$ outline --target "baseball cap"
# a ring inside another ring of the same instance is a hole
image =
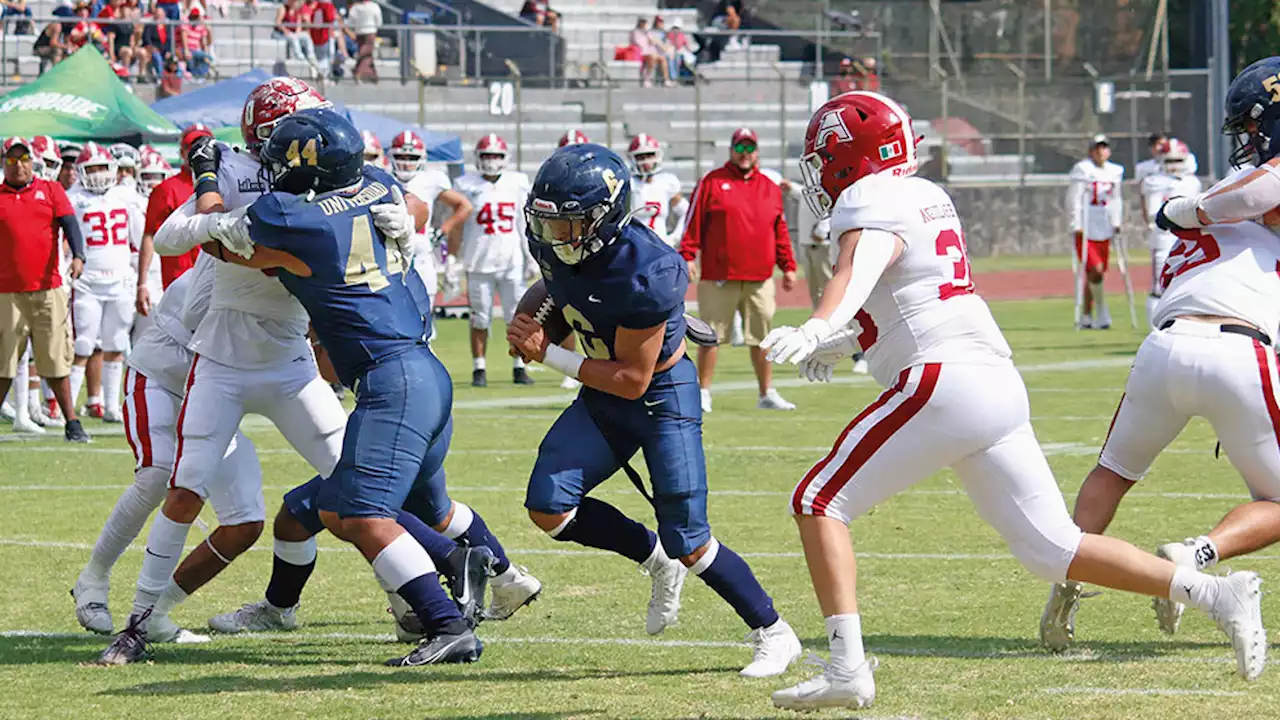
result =
[[[7,155],[13,148],[22,148],[30,152],[30,144],[26,139],[17,136],[13,136],[6,139],[0,149],[0,153]]]
[[[180,142],[181,148],[188,148],[198,137],[213,137],[213,133],[208,127],[201,123],[197,123],[189,126],[185,129]]]
[[[1099,133],[1092,137],[1091,147],[1099,145],[1104,145],[1111,146],[1108,138],[1105,134]]]
[[[758,145],[758,138],[755,132],[748,128],[743,127],[735,130],[731,139],[731,144],[736,144],[740,142],[747,141]]]
[[[83,148],[81,144],[73,142],[65,142],[59,144],[60,157],[65,160],[70,157],[73,163],[79,156]]]

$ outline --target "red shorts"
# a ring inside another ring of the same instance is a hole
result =
[[[1087,259],[1085,266],[1087,270],[1097,270],[1104,273],[1108,268],[1110,249],[1110,239],[1104,240],[1089,240]],[[1082,256],[1083,233],[1075,233],[1075,255],[1078,261]]]

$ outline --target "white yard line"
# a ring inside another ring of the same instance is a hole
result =
[[[1156,688],[1114,688],[1092,687],[1062,687],[1058,688],[1046,688],[1041,691],[1050,694],[1056,694],[1122,696],[1199,696],[1228,697],[1245,696],[1249,693],[1241,691],[1230,691],[1206,689]]]

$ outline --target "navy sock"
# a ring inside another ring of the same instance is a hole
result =
[[[465,631],[467,627],[455,604],[445,593],[440,583],[437,573],[431,572],[410,580],[398,589],[398,593],[414,611],[422,623],[428,637],[432,637],[442,632],[457,633]]]
[[[439,568],[445,563],[449,554],[457,547],[456,543],[432,528],[414,514],[402,510],[397,517],[397,521],[427,553]]]
[[[581,502],[575,517],[555,539],[562,541],[571,541],[586,546],[614,552],[642,564],[651,554],[657,542],[657,536],[640,523],[631,519],[610,504],[586,496]]]
[[[732,606],[739,616],[753,629],[770,626],[779,619],[770,597],[764,590],[744,560],[722,543],[714,560],[699,576],[705,583]]]
[[[479,513],[472,508],[473,519],[468,530],[459,537],[473,547],[486,547],[492,551],[497,560],[493,567],[495,574],[500,574],[506,571],[511,565],[501,544],[493,533],[489,531],[486,524]]]
[[[289,608],[298,604],[302,591],[314,569],[316,564],[314,559],[306,565],[294,565],[283,560],[277,556],[273,556],[273,568],[265,596],[268,602],[279,608]]]

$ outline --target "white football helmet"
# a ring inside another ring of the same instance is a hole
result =
[[[427,153],[424,141],[414,131],[406,130],[396,136],[392,143],[390,154],[393,172],[398,180],[402,182],[407,182],[426,169]]]
[[[497,176],[508,168],[508,147],[506,143],[500,136],[491,133],[483,137],[478,141],[475,149],[477,166],[481,174],[488,177]]]
[[[1191,170],[1190,161],[1190,150],[1184,142],[1175,138],[1167,138],[1157,148],[1157,157],[1162,164],[1166,173],[1175,177],[1181,177],[1189,174]]]
[[[149,197],[152,191],[170,175],[171,167],[167,161],[158,153],[152,153],[143,156],[139,169],[137,183],[139,192],[145,197]]]
[[[642,133],[633,138],[628,149],[628,155],[630,159],[634,175],[641,178],[646,178],[655,174],[660,171],[663,155],[660,143],[652,136]]]
[[[107,149],[95,142],[89,142],[84,145],[76,162],[77,179],[86,190],[102,195],[116,185],[118,181],[116,160]]]

